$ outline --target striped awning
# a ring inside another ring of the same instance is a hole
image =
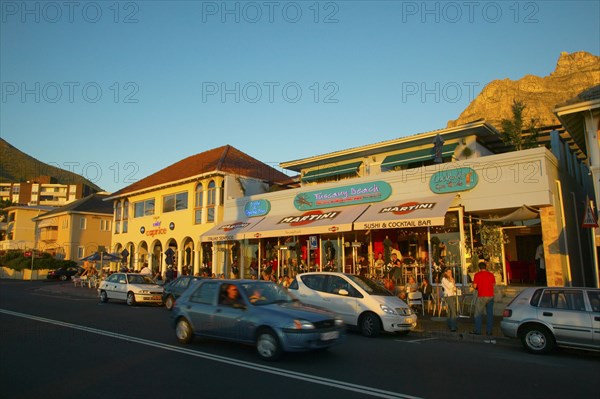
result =
[[[390,155],[384,159],[381,165],[381,169],[392,169],[399,166],[417,162],[426,162],[434,159],[435,155],[434,148],[428,148],[420,150],[405,153]],[[444,145],[441,152],[441,157],[447,157],[453,155],[455,150],[458,145],[456,142],[452,144]]]
[[[336,166],[318,169],[312,170],[307,172],[302,178],[303,181],[307,181],[309,182],[328,177],[342,175],[351,173],[356,174],[358,170],[362,163],[362,161],[358,161],[360,162],[355,162]]]

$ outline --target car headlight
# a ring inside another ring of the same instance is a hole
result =
[[[392,315],[396,315],[397,314],[395,310],[386,305],[382,304],[381,303],[380,307],[384,312]]]
[[[344,321],[342,319],[336,318],[334,321],[335,326],[338,327],[344,326]]]
[[[315,328],[314,324],[306,320],[298,319],[294,319],[287,328],[299,330],[315,329]]]

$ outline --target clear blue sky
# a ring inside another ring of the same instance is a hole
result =
[[[600,56],[600,10],[598,1],[476,1],[472,2],[372,1],[304,1],[210,2],[116,1],[28,2],[1,0],[0,39],[0,136],[22,151],[42,161],[80,173],[108,191],[115,191],[186,157],[227,144],[276,167],[283,162],[438,129],[455,119],[486,84],[495,79],[518,79],[528,74],[545,76],[552,72],[561,52],[587,51]]]

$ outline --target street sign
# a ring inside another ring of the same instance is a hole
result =
[[[581,227],[586,228],[597,228],[598,226],[598,221],[593,209],[591,201],[588,200],[590,199],[586,199],[586,208]]]

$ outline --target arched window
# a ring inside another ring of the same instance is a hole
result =
[[[219,201],[219,205],[223,205],[224,203],[224,192],[225,180],[223,180],[219,189],[219,196],[220,200]]]
[[[215,222],[215,216],[216,194],[216,185],[214,180],[211,180],[208,185],[207,194],[207,222]]]
[[[122,214],[122,204],[119,200],[116,204],[115,213],[115,234],[121,233],[120,232],[120,226],[121,226],[120,222]]]
[[[204,189],[202,183],[198,183],[195,190],[195,224],[201,224],[202,222],[202,212],[204,193]]]
[[[129,201],[127,200],[125,200],[123,207],[123,218],[122,231],[123,233],[127,233],[128,231],[128,217]]]

